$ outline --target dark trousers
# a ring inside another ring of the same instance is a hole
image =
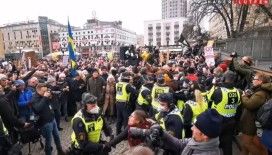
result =
[[[129,112],[128,103],[120,102],[116,102],[117,117],[116,128],[116,135],[117,135],[122,132],[121,131],[122,126],[126,127],[128,122]]]
[[[52,155],[52,145],[51,147],[52,139],[52,135],[57,149],[58,151],[62,150],[61,142],[59,133],[56,122],[55,121],[54,119],[53,121],[49,122],[42,126],[41,131],[42,136],[45,138],[45,154],[48,155]]]
[[[62,116],[67,117],[68,116],[67,109],[67,98],[68,97],[64,96],[62,97],[61,97],[60,101],[61,105],[61,108]]]
[[[9,141],[7,136],[0,136],[0,154],[3,155],[7,155],[9,150],[11,147],[11,141]]]
[[[68,113],[68,116],[74,116],[76,114],[77,110],[77,105],[75,100],[71,100],[73,101],[68,101],[68,105],[67,109]]]
[[[61,114],[59,109],[55,109],[54,112],[54,114],[56,122],[58,129],[60,126],[60,122]]]
[[[222,131],[219,137],[220,139],[220,148],[222,148],[223,152],[224,155],[232,155],[232,145],[233,137],[235,129],[236,122],[235,119],[227,119],[229,120],[224,120],[223,123]]]

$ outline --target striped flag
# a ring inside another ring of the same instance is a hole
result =
[[[68,45],[69,57],[71,64],[71,75],[74,76],[75,76],[76,72],[77,63],[76,62],[75,47],[73,40],[71,27],[68,19]]]

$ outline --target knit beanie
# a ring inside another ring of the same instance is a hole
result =
[[[205,111],[198,116],[196,122],[195,121],[195,126],[204,134],[210,138],[214,138],[219,136],[221,132],[222,124],[223,117],[214,109],[209,109]]]

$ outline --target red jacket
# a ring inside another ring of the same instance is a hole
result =
[[[198,81],[198,77],[194,74],[188,74],[186,77],[188,80],[194,82],[194,81]]]

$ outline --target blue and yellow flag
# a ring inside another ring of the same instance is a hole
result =
[[[75,46],[73,40],[71,27],[68,19],[68,45],[69,57],[71,64],[71,75],[74,76],[76,75],[76,69],[77,65],[76,60],[75,50]]]

